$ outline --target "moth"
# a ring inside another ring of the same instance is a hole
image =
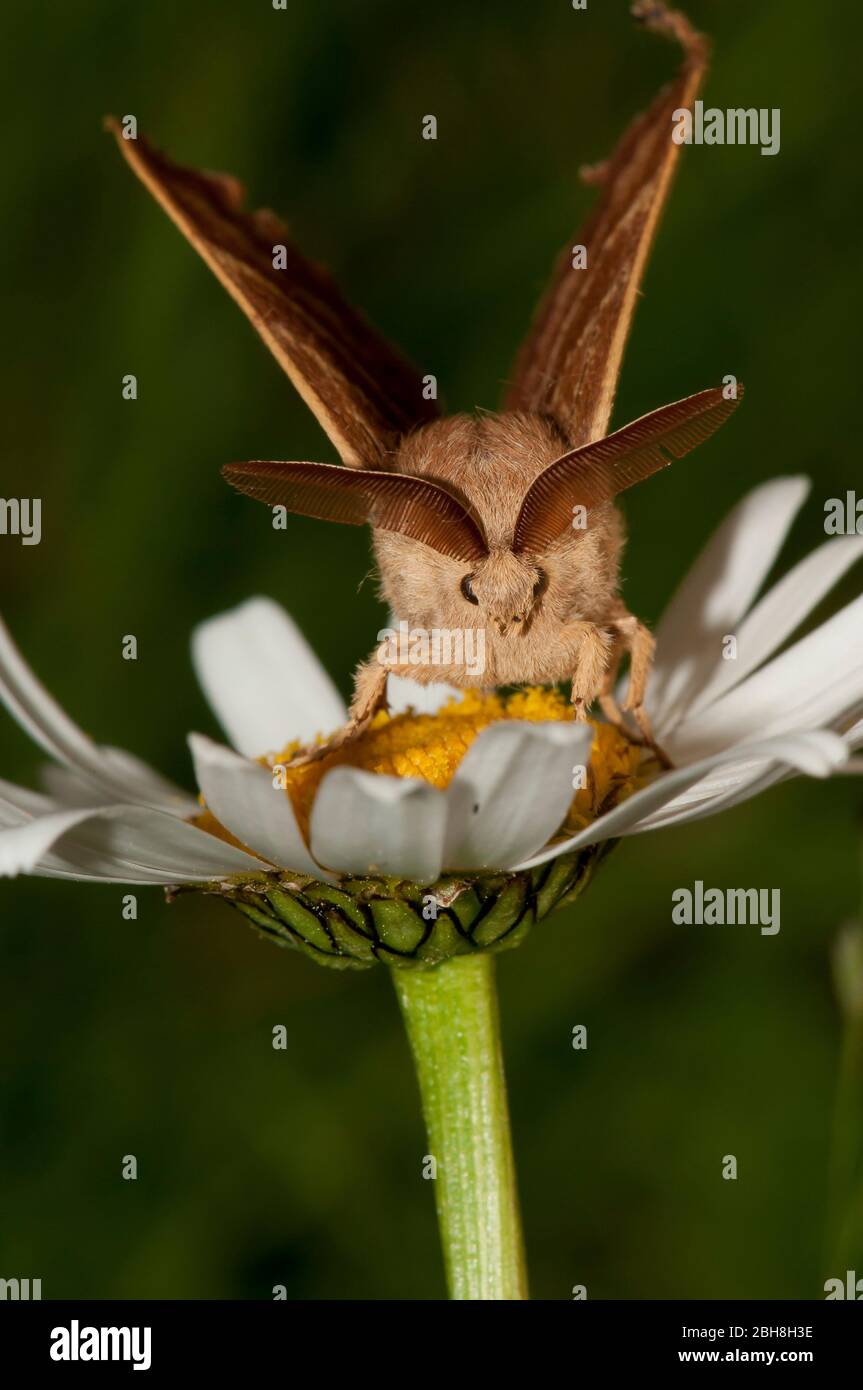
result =
[[[653,637],[619,596],[624,524],[614,498],[688,453],[727,420],[743,390],[706,389],[608,433],[617,380],[645,264],[680,150],[672,138],[674,113],[691,106],[707,66],[707,45],[682,14],[657,3],[639,3],[632,11],[646,26],[679,42],[684,60],[676,78],[627,129],[608,161],[586,175],[600,190],[597,204],[575,242],[586,249],[586,268],[576,268],[570,245],[559,257],[531,328],[517,356],[500,412],[440,416],[417,371],[343,298],[327,272],[300,253],[282,223],[268,210],[244,212],[244,190],[235,179],[178,166],[140,137],[130,140],[112,123],[125,159],[243,310],[322,426],[342,462],[253,461],[225,466],[224,475],[236,489],[272,507],[339,523],[370,526],[382,591],[398,619],[425,630],[484,630],[485,663],[481,674],[455,659],[450,665],[392,665],[379,648],[357,669],[348,725],[326,743],[300,755],[313,758],[359,733],[385,703],[389,674],[464,688],[569,681],[575,718],[584,719],[597,699],[605,715],[637,740],[653,744],[643,699],[653,657]],[[628,691],[621,706],[615,698],[618,668],[629,657]]]

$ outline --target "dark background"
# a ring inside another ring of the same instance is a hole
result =
[[[124,166],[100,125],[104,112],[129,113],[179,160],[240,174],[254,200],[288,214],[298,240],[439,383],[450,408],[493,407],[549,265],[591,201],[575,177],[581,162],[598,160],[676,66],[672,49],[631,25],[623,0],[458,5],[254,3],[31,4],[4,18],[2,494],[43,497],[43,544],[0,539],[1,607],[25,653],[64,706],[100,741],[128,747],[190,785],[186,730],[217,732],[192,676],[187,641],[194,623],[257,592],[277,596],[299,620],[344,691],[380,624],[365,535],[296,519],[284,534],[219,480],[220,464],[245,457],[335,458],[312,418],[224,292]],[[431,1187],[420,1178],[424,1141],[406,1047],[386,970],[340,976],[260,942],[228,908],[139,889],[139,921],[121,919],[122,890],[32,880],[0,884],[0,1276],[42,1277],[45,1297],[267,1298],[278,1282],[295,1298],[430,1298],[443,1293]],[[789,783],[720,819],[627,842],[612,858],[585,899],[499,961],[501,1003],[532,1285],[536,1296],[566,1299],[577,1282],[593,1297],[817,1297],[831,1265],[823,1259],[830,1123],[841,1035],[828,970],[836,928],[857,909],[861,782]],[[816,481],[782,567],[823,541],[823,501],[859,483],[859,151],[853,129],[862,12],[837,0],[692,0],[690,14],[717,41],[708,102],[782,108],[782,153],[727,147],[688,149],[660,235],[624,369],[617,423],[737,372],[750,393],[731,430],[626,502],[632,533],[625,567],[629,605],[652,622],[710,530],[749,487],[779,473],[807,471]],[[704,883],[782,888],[782,931],[672,926],[671,890]],[[3,776],[33,784],[42,759],[4,715],[0,721]],[[419,138],[423,114],[439,117],[437,143]],[[138,375],[138,402],[121,400],[121,377]],[[739,1181],[721,1180],[722,1155],[738,1156]],[[120,659],[125,633],[138,635],[139,661]],[[587,1053],[570,1048],[574,1024],[588,1025]],[[138,1155],[139,1181],[120,1179],[126,1153]],[[823,611],[854,595],[860,576],[849,578]],[[287,1025],[288,1051],[271,1049],[274,1024]]]

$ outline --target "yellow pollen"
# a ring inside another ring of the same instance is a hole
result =
[[[301,745],[296,741],[258,761],[278,772],[279,779],[292,803],[302,833],[308,841],[309,819],[317,790],[323,776],[336,766],[350,766],[388,775],[421,778],[437,788],[446,788],[475,737],[491,724],[503,720],[570,721],[573,717],[570,703],[555,689],[531,687],[506,696],[481,692],[465,692],[432,714],[378,712],[367,730],[347,745],[312,763],[294,767],[287,766]],[[633,789],[642,751],[610,724],[592,722],[594,735],[589,773],[585,787],[576,790],[563,830],[573,834]],[[197,822],[216,834],[217,821],[207,812]]]
[[[345,746],[314,762],[294,767],[287,765],[302,745],[296,740],[257,761],[273,770],[291,801],[301,831],[308,843],[311,811],[321,778],[335,766],[350,766],[394,776],[420,778],[441,789],[449,784],[468,748],[483,729],[500,720],[572,721],[572,705],[555,688],[529,687],[508,695],[468,691],[453,699],[433,714],[379,712],[365,732]],[[573,800],[560,834],[571,835],[586,827],[600,814],[622,800],[636,788],[642,751],[611,724],[590,721],[594,733],[590,762],[583,788],[575,780]],[[194,821],[197,826],[240,848],[247,848],[218,821],[201,798],[202,812]]]

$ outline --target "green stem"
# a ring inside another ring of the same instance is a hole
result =
[[[527,1298],[527,1285],[504,1074],[492,955],[458,956],[430,969],[405,969],[392,972],[415,1061],[431,1156],[436,1160],[435,1196],[450,1295],[453,1299],[504,1300]]]

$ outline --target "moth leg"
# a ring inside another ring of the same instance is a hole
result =
[[[629,684],[623,706],[624,711],[631,713],[641,736],[643,743],[653,751],[663,766],[670,767],[672,762],[655,740],[650,720],[644,705],[647,683],[652,669],[655,649],[655,640],[649,630],[634,615],[628,614],[625,618],[619,619],[617,624],[630,656]]]
[[[569,625],[564,636],[578,642],[576,665],[571,678],[571,699],[575,721],[586,722],[590,706],[604,688],[608,663],[613,659],[614,643],[608,633],[588,622],[580,622]],[[587,777],[586,786],[593,797],[595,793],[595,780],[590,751],[586,771]]]
[[[377,650],[370,659],[358,667],[354,679],[354,689],[350,707],[348,727],[356,734],[365,730],[377,712],[387,706],[387,684],[389,668],[379,661]]]
[[[578,653],[575,667],[571,679],[571,700],[576,721],[587,721],[589,708],[603,688],[604,679],[613,644],[607,633],[588,622],[577,622],[566,629],[565,637],[578,639]]]
[[[621,662],[626,649],[626,642],[619,629],[615,627],[608,664],[599,697],[599,703],[606,720],[624,732],[626,728],[625,718],[614,694]]]
[[[317,761],[351,742],[365,731],[378,711],[386,707],[387,680],[390,668],[379,660],[380,649],[376,649],[370,658],[358,666],[354,678],[354,689],[347,723],[322,743],[300,750],[291,761],[289,766],[299,766]]]

